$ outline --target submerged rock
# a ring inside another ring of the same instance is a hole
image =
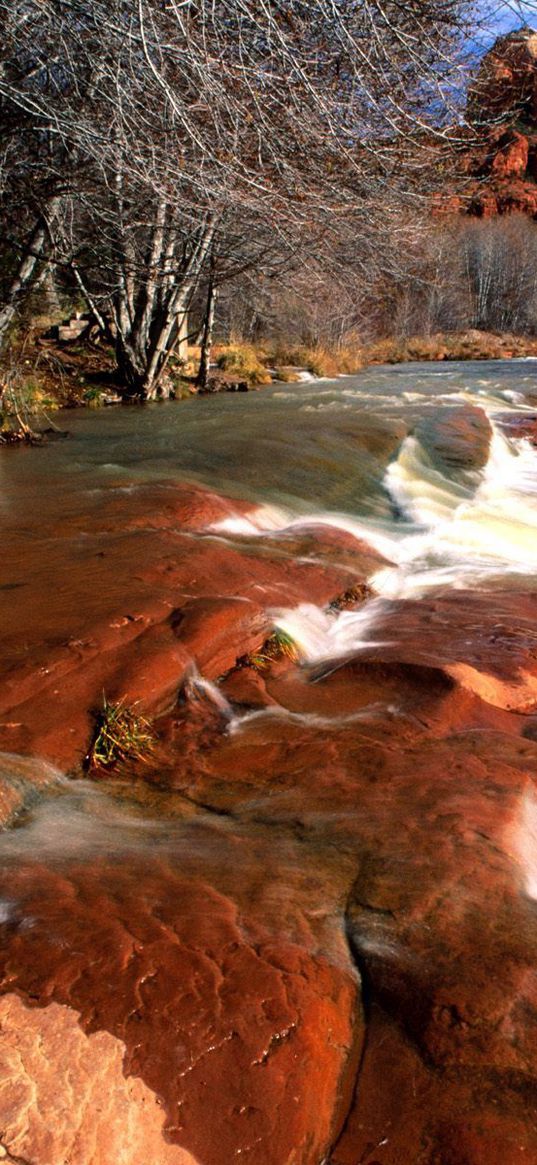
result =
[[[470,405],[444,408],[441,416],[427,417],[420,421],[416,428],[416,435],[439,468],[445,467],[473,471],[482,469],[487,463],[492,435],[492,427],[484,411],[478,407]]]

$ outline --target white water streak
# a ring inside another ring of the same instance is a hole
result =
[[[537,803],[534,790],[527,790],[522,798],[517,819],[509,841],[514,851],[514,856],[521,869],[525,892],[532,900],[537,900]]]
[[[274,613],[275,624],[295,640],[304,659],[310,662],[339,658],[376,645],[374,630],[391,600],[419,599],[432,590],[443,588],[476,588],[510,576],[533,576],[537,571],[537,451],[527,439],[506,438],[493,419],[499,408],[506,412],[501,400],[486,388],[475,393],[448,394],[449,398],[480,404],[489,417],[493,431],[488,461],[483,471],[449,475],[436,466],[415,435],[403,440],[397,459],[389,465],[383,482],[399,514],[390,524],[327,513],[296,517],[274,506],[262,506],[246,517],[227,518],[212,528],[222,533],[265,536],[295,532],[301,528],[324,525],[343,530],[377,550],[390,563],[375,573],[369,582],[381,597],[365,604],[357,611],[330,614],[310,603]],[[511,397],[513,414],[528,412],[528,405]]]
[[[477,480],[474,492],[436,471],[416,438],[406,438],[397,460],[388,468],[385,485],[401,511],[421,528],[411,533],[394,547],[396,566],[380,570],[371,581],[374,588],[387,599],[421,598],[428,590],[439,587],[468,588],[479,586],[499,576],[518,574],[531,576],[537,569],[537,453],[528,440],[507,439],[494,425],[488,463]]]
[[[290,636],[299,649],[301,656],[310,663],[314,663],[337,658],[360,651],[365,648],[370,649],[383,644],[375,641],[373,631],[387,605],[383,599],[374,599],[364,604],[358,611],[344,611],[337,614],[325,611],[312,604],[301,604],[296,608],[272,612],[275,626]]]

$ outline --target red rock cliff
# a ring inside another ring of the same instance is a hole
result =
[[[537,217],[537,31],[525,27],[499,38],[483,59],[468,96],[468,120],[475,134],[475,143],[462,155],[462,170],[468,181],[465,195],[457,200],[457,208],[479,217],[490,217],[496,214],[522,213]]]

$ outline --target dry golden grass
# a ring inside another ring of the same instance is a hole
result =
[[[262,353],[252,345],[237,343],[218,347],[215,351],[217,367],[223,372],[231,375],[252,385],[270,384],[273,378],[262,360]]]
[[[487,333],[472,329],[463,333],[438,333],[425,337],[418,336],[400,340],[389,338],[376,341],[365,347],[363,353],[365,361],[370,364],[389,363],[399,363],[412,361],[475,360],[501,359],[527,355],[537,355],[537,340],[529,337],[504,334]]]
[[[330,602],[327,609],[328,611],[337,612],[349,609],[353,609],[359,605],[366,602],[375,596],[375,592],[367,582],[361,582],[352,586],[343,592]]]
[[[358,371],[362,366],[362,358],[358,346],[351,346],[332,349],[319,345],[315,346],[299,345],[287,345],[282,342],[275,342],[267,346],[267,356],[271,364],[279,370],[305,369],[312,375],[318,377],[334,377],[342,373],[352,373]]]

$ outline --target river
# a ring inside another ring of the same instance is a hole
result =
[[[226,1165],[236,1160],[255,1165],[512,1165],[537,1161],[535,1024],[537,1013],[537,794],[537,363],[521,361],[372,368],[356,376],[160,405],[58,414],[54,421],[70,435],[38,449],[9,449],[0,454],[2,693],[0,705],[0,809],[9,827],[0,838],[1,1024],[0,1142],[10,1160],[42,1165]],[[108,774],[81,772],[102,690],[156,715],[159,741],[151,760]],[[293,652],[253,667],[249,660],[274,628],[292,640]]]

